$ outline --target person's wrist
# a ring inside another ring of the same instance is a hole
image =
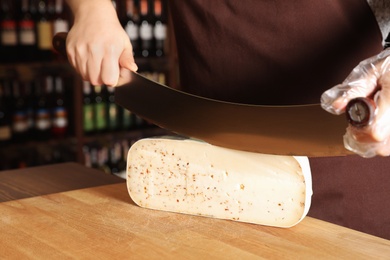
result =
[[[106,19],[103,17],[110,17],[110,15],[115,15],[116,18],[116,11],[111,1],[109,0],[93,0],[91,1],[82,1],[77,5],[72,8],[72,11],[74,15],[75,21],[76,23],[80,18],[80,20],[84,20],[86,18],[90,18],[92,14],[93,15],[96,15],[100,17],[99,19]]]

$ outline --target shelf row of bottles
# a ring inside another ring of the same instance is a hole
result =
[[[115,87],[108,87],[104,85],[93,86],[89,82],[85,81],[83,83],[83,105],[82,109],[83,127],[84,134],[89,135],[100,133],[118,131],[125,131],[135,129],[140,129],[148,127],[153,127],[153,125],[134,114],[132,112],[121,107],[115,103]],[[141,74],[162,84],[165,84],[165,74],[161,72],[141,72]]]
[[[69,126],[73,120],[72,113],[71,101],[72,95],[72,79],[56,74],[49,74],[37,77],[33,80],[23,81],[13,77],[0,79],[0,143],[20,143],[32,140],[47,140],[53,138],[63,138],[69,135]]]
[[[128,130],[136,128],[141,128],[145,126],[146,122],[129,111],[122,108],[115,103],[115,88],[102,85],[93,86],[89,82],[85,81],[83,83],[83,97],[82,116],[83,122],[82,127],[85,135],[90,135],[123,130]]]
[[[99,169],[109,174],[114,174],[121,177],[125,177],[127,154],[131,146],[139,139],[154,136],[161,136],[169,134],[169,132],[158,128],[152,128],[146,131],[138,131],[134,132],[103,135],[81,144],[82,150],[82,161],[78,156],[78,147],[81,141],[74,138],[69,138],[57,141],[42,142],[36,143],[25,143],[15,144],[5,149],[0,149],[0,171],[5,170],[23,168],[50,164],[68,162],[83,162],[85,166]]]
[[[124,139],[116,139],[108,141],[96,141],[87,143],[83,147],[83,154],[84,158],[85,166],[102,170],[104,172],[110,174],[121,175],[123,176],[126,169],[127,153],[130,147],[136,140],[132,139],[122,138]]]
[[[168,136],[166,135],[174,136],[175,134],[159,128],[152,128],[147,131],[143,131],[106,136],[102,136],[84,144],[82,148],[84,166],[99,169],[108,174],[114,174],[125,179],[127,156],[129,150],[134,143],[139,140],[145,138],[163,136]]]
[[[74,91],[81,91],[75,87],[74,79],[70,76],[62,76],[58,74],[43,74],[31,80],[22,81],[16,77],[8,77],[0,78],[0,144],[17,143],[29,141],[42,141],[54,139],[60,139],[75,136],[76,117],[77,113],[82,113],[82,129],[85,136],[118,131],[126,131],[146,128],[155,126],[119,106],[115,102],[115,87],[94,86],[85,80],[82,84],[83,95],[81,111],[76,111],[73,103]],[[141,74],[160,83],[165,84],[165,74],[161,72],[141,72]]]
[[[52,39],[55,34],[59,32],[68,32],[73,22],[73,17],[71,12],[64,0],[23,0],[19,1],[9,0],[0,0],[0,63],[7,63],[56,60],[65,58],[54,51],[52,44]],[[132,44],[135,57],[160,57],[165,56],[167,49],[167,20],[168,14],[166,0],[113,0],[112,2],[116,8],[119,20],[130,38]]]
[[[168,11],[167,4],[167,0],[112,0],[113,3],[116,9],[120,22],[130,38],[133,48],[134,57],[161,57],[165,55],[168,50],[167,31]]]
[[[61,58],[53,49],[52,42],[53,35],[59,32],[68,32],[71,22],[71,17],[69,9],[63,0],[23,0],[19,1],[9,0],[0,0],[0,39],[1,41],[0,62],[5,63],[39,61],[45,61]]]

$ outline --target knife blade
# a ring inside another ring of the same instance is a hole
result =
[[[346,155],[352,153],[344,148],[343,137],[347,124],[345,118],[329,114],[321,108],[320,104],[284,106],[274,106],[252,105],[220,101],[194,95],[177,90],[150,80],[133,71],[131,81],[131,82],[115,88],[115,100],[117,104],[156,125],[160,127],[181,135],[202,140],[211,144],[228,148],[253,152],[281,155],[296,155],[316,157],[325,156]]]

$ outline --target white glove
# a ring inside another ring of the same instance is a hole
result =
[[[366,127],[357,127],[349,125],[344,136],[344,144],[347,149],[364,157],[373,157],[377,155],[386,156],[390,155],[390,49],[386,49],[377,55],[363,61],[356,67],[353,70],[343,83],[336,86],[324,92],[321,98],[321,104],[322,108],[331,113],[339,115],[345,112],[348,102],[358,97],[369,97],[373,98],[376,105],[373,118]]]

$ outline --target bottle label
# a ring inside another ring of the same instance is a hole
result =
[[[28,124],[27,115],[26,113],[22,111],[19,111],[15,113],[13,117],[13,123],[12,127],[14,132],[17,133],[22,133],[27,132],[28,128],[29,128]]]
[[[154,38],[157,40],[165,40],[167,36],[167,30],[166,25],[159,21],[157,21],[154,27]]]
[[[10,140],[11,138],[11,128],[8,126],[0,126],[0,140]]]
[[[50,129],[51,125],[50,114],[48,110],[46,109],[39,109],[38,111],[37,109],[35,125],[37,130],[44,131]]]
[[[10,20],[6,20],[1,23],[1,39],[2,45],[11,46],[16,46],[17,44],[17,36],[16,25],[15,21]]]
[[[41,21],[37,23],[38,35],[38,45],[39,49],[44,50],[50,50],[52,47],[52,26],[50,22],[46,21]]]
[[[89,132],[94,130],[94,125],[93,114],[94,116],[93,110],[93,106],[90,104],[83,106],[83,125],[84,131]]]
[[[132,41],[135,40],[139,39],[139,27],[134,23],[130,21],[129,21],[126,26],[125,29],[126,32],[129,37]]]
[[[35,34],[33,30],[29,30],[21,29],[20,34],[20,41],[22,45],[34,45],[36,41],[35,36]]]
[[[149,23],[147,21],[143,21],[141,24],[140,29],[140,38],[143,40],[152,40],[153,38],[153,26]]]
[[[108,112],[109,118],[108,122],[111,129],[113,129],[117,127],[118,125],[118,110],[116,104],[112,103],[108,105],[110,106],[109,107]]]
[[[62,19],[59,19],[55,21],[53,25],[53,30],[54,34],[61,32],[68,32],[69,30],[69,25],[67,21]]]
[[[25,20],[27,21],[21,21],[20,24],[20,43],[23,45],[33,45],[36,43],[36,39],[34,29],[34,25],[33,21]]]
[[[100,103],[95,105],[96,124],[96,128],[99,130],[105,129],[107,125],[106,124],[106,107],[104,103]]]
[[[67,113],[66,109],[62,107],[58,107],[54,109],[53,116],[53,121],[52,123],[54,128],[66,128],[68,124]]]

